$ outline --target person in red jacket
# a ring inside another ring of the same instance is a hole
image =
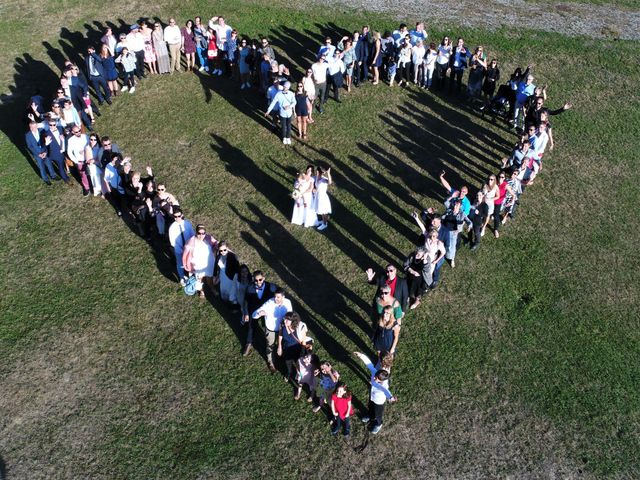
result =
[[[335,436],[343,425],[343,436],[346,437],[350,435],[350,419],[353,413],[352,400],[352,396],[344,382],[340,381],[336,384],[335,392],[332,394],[331,401],[331,409],[333,416],[331,434]]]

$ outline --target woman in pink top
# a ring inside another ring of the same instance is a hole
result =
[[[512,196],[516,195],[506,181],[506,176],[504,171],[499,174],[498,193],[494,200],[494,234],[496,238],[499,238],[499,230],[501,223],[501,218],[500,211],[506,195],[508,191]]]

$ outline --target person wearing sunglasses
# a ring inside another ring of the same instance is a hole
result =
[[[235,253],[229,250],[227,242],[223,240],[218,245],[218,249],[216,254],[214,263],[213,280],[214,285],[218,285],[221,299],[233,305],[237,305],[238,302],[236,293],[237,289],[237,284],[240,264]]]
[[[177,206],[172,207],[173,222],[169,227],[168,232],[169,242],[173,250],[176,262],[177,273],[180,282],[184,287],[185,279],[185,272],[183,264],[183,254],[187,244],[195,234],[193,227],[190,221],[185,218],[182,209]]]
[[[373,268],[369,268],[365,271],[368,283],[376,285],[378,289],[376,296],[376,310],[379,316],[382,312],[382,308],[387,305],[391,305],[397,318],[402,318],[403,312],[405,312],[408,306],[409,296],[407,281],[397,275],[397,268],[389,263],[384,270],[384,274],[380,274],[374,271]]]
[[[265,274],[262,270],[257,270],[253,272],[253,282],[248,286],[244,297],[244,301],[241,305],[242,313],[242,324],[246,329],[246,340],[243,352],[243,356],[248,356],[253,349],[253,343],[254,331],[256,327],[256,321],[251,314],[256,311],[263,304],[274,297],[279,287],[275,284],[267,281]]]
[[[218,243],[216,239],[207,233],[204,225],[198,224],[195,230],[195,234],[186,244],[182,257],[184,270],[191,275],[195,275],[198,281],[196,285],[196,289],[201,299],[205,298],[203,287],[205,283],[212,289],[212,281],[214,274],[214,261],[215,257],[214,253],[217,249]]]

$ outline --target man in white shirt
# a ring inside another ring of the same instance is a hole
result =
[[[320,113],[323,113],[323,106],[326,101],[327,95],[327,76],[329,64],[326,61],[326,54],[321,54],[316,62],[311,67],[313,74],[314,84],[315,82],[316,95],[318,102],[317,108]]]
[[[169,241],[174,251],[176,262],[178,276],[180,280],[181,285],[185,285],[185,273],[183,263],[183,256],[184,248],[187,243],[194,235],[194,231],[191,222],[185,219],[181,209],[177,206],[173,206],[173,213],[174,221],[170,226],[168,231]]]
[[[72,135],[67,139],[67,155],[74,164],[80,178],[83,190],[83,196],[88,196],[90,189],[88,178],[86,173],[85,154],[85,148],[88,144],[88,137],[84,134],[82,134],[79,126],[74,125],[71,131]]]
[[[325,55],[328,59],[332,59],[335,51],[336,51],[336,46],[332,45],[332,41],[330,37],[326,37],[325,39],[325,43],[324,44],[320,46],[317,56],[319,57],[323,55]]]
[[[280,329],[280,325],[286,313],[293,311],[291,301],[285,297],[284,291],[279,288],[275,291],[274,297],[267,301],[252,314],[252,318],[257,319],[263,316],[265,317],[265,330],[266,350],[267,362],[269,370],[274,374],[277,370],[273,362],[273,351],[276,345],[277,333]]]
[[[227,43],[230,39],[233,28],[225,23],[224,17],[220,16],[213,16],[209,22],[209,27],[214,30],[216,37],[216,44],[219,51],[219,55],[222,55],[221,61],[220,65],[225,66],[225,60],[227,57],[228,52]],[[216,69],[211,73],[214,75],[223,75],[223,69]]]
[[[174,70],[179,72],[180,70],[181,47],[182,39],[180,28],[177,26],[174,18],[169,18],[169,25],[164,30],[164,40],[168,45],[171,59],[170,66],[170,71],[172,74]]]
[[[108,194],[109,199],[116,211],[118,216],[122,216],[122,210],[126,211],[126,205],[124,196],[125,192],[119,170],[119,162],[121,158],[119,154],[114,154],[110,156],[111,160],[104,165],[104,179]]]
[[[335,49],[332,60],[328,64],[328,72],[330,84],[332,89],[333,89],[335,102],[341,103],[339,96],[340,90],[343,85],[343,75],[346,69],[346,68],[342,59],[342,53]]]

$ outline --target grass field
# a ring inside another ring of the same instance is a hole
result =
[[[574,477],[637,477],[640,473],[640,332],[638,304],[638,164],[635,153],[640,132],[638,43],[567,38],[533,31],[455,31],[501,58],[503,76],[517,65],[534,62],[537,81],[548,83],[552,108],[571,100],[575,109],[553,120],[556,148],[545,160],[545,169],[523,198],[517,222],[506,226],[499,241],[487,236],[478,252],[461,251],[455,271],[445,267],[442,286],[405,320],[391,384],[400,401],[387,409],[382,433],[371,438],[356,424],[348,445],[330,436],[326,418],[296,401],[280,376],[269,375],[259,354],[243,359],[237,319],[215,300],[201,302],[184,296],[171,276],[174,263],[134,234],[103,200],[82,198],[79,186],[45,188],[22,152],[22,102],[36,86],[51,94],[62,58],[72,56],[108,21],[120,27],[142,16],[179,19],[224,11],[230,24],[253,37],[266,32],[299,73],[306,67],[322,36],[356,28],[366,21],[381,31],[394,26],[395,20],[372,14],[286,7],[285,2],[194,2],[111,2],[109,10],[69,0],[67,9],[39,17],[42,6],[7,3],[0,12],[0,79],[5,96],[0,107],[0,246],[2,271],[0,309],[0,470],[9,478],[281,478]],[[399,264],[418,234],[409,214],[413,209],[439,206],[444,196],[436,175],[444,167],[456,184],[465,181],[475,189],[497,166],[515,137],[489,121],[481,120],[459,102],[410,89],[366,86],[346,96],[340,106],[331,101],[310,131],[310,141],[286,149],[268,129],[260,111],[264,103],[256,93],[242,94],[231,81],[184,74],[146,79],[134,95],[122,95],[98,120],[97,133],[111,136],[141,169],[148,163],[182,203],[189,219],[204,223],[217,238],[226,238],[242,260],[285,287],[317,342],[320,357],[333,359],[362,406],[367,400],[367,377],[349,352],[371,351],[369,311],[373,290],[365,281],[364,268],[390,261]],[[331,192],[335,216],[324,234],[290,226],[292,175],[311,161],[333,166],[336,185]],[[24,18],[42,18],[38,30]],[[429,30],[435,39],[445,32]]]

